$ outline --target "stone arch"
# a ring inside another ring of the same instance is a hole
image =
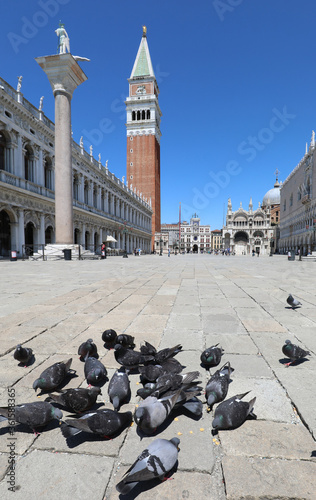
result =
[[[248,234],[244,231],[237,231],[234,236],[234,242],[236,243],[241,242],[248,243],[249,239],[249,238]]]
[[[3,209],[0,209],[0,256],[3,257],[7,257],[10,255],[11,243],[11,221],[10,216],[7,210]]]
[[[45,155],[44,160],[44,186],[48,189],[52,190],[54,189],[53,182],[53,162],[52,158],[48,155]]]
[[[34,171],[33,173],[34,167],[34,163],[35,157],[33,148],[29,142],[27,142],[24,147],[24,178],[32,182],[34,178]]]

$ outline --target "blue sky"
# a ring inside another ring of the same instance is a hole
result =
[[[182,202],[182,218],[188,218],[195,212],[213,229],[222,227],[224,206],[226,211],[228,197],[232,199],[233,210],[238,209],[240,201],[246,208],[252,195],[254,208],[274,183],[276,167],[280,172],[280,179],[284,181],[305,153],[305,143],[310,141],[312,130],[316,128],[315,97],[316,66],[314,61],[316,4],[314,0],[196,0],[166,0],[141,2],[97,0],[89,3],[82,0],[17,0],[7,3],[0,20],[1,32],[1,77],[16,89],[18,75],[23,75],[22,91],[26,99],[38,106],[40,97],[44,96],[44,113],[54,121],[54,99],[47,77],[34,60],[37,56],[57,53],[57,37],[54,32],[61,19],[69,35],[72,54],[88,57],[92,61],[80,63],[89,80],[76,89],[72,102],[72,118],[73,136],[77,142],[84,136],[86,150],[92,143],[95,158],[101,153],[102,163],[109,159],[108,167],[118,178],[126,174],[126,137],[124,100],[128,94],[128,81],[141,39],[143,23],[147,26],[147,38],[153,66],[160,90],[159,102],[163,114],[161,124],[161,192],[162,222],[178,221],[179,202]]]

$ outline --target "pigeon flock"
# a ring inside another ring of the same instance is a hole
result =
[[[71,368],[72,358],[55,363],[43,371],[33,384],[33,390],[39,389],[48,395],[47,400],[16,405],[14,418],[17,423],[26,425],[36,433],[54,419],[59,421],[62,434],[67,440],[81,433],[88,433],[108,439],[114,438],[135,421],[139,435],[150,435],[160,431],[171,413],[176,409],[180,408],[197,420],[202,416],[204,403],[209,413],[216,406],[212,423],[212,433],[216,434],[220,430],[234,429],[240,426],[249,418],[257,418],[253,412],[256,396],[249,401],[244,400],[250,391],[226,399],[233,369],[228,361],[211,375],[204,389],[200,386],[199,371],[183,372],[184,368],[175,356],[183,350],[180,344],[159,351],[146,340],[137,351],[133,336],[124,334],[118,335],[112,328],[101,333],[105,348],[114,350],[115,359],[121,367],[115,372],[108,384],[108,395],[114,409],[92,409],[101,393],[100,386],[107,381],[107,369],[98,358],[97,345],[90,339],[80,345],[78,349],[80,360],[84,362],[84,374],[89,388],[64,389],[54,393],[74,372]],[[163,480],[175,470],[177,464],[180,439],[175,437],[170,440],[160,438],[153,440],[139,456],[116,486],[117,491],[125,495],[140,482],[158,478]],[[200,357],[202,367],[209,371],[220,364],[224,350],[217,344],[204,350]],[[130,376],[133,372],[139,375],[142,386],[136,393],[141,399],[135,408],[134,414],[130,411],[122,412],[120,408],[131,400]],[[291,365],[303,359],[311,353],[286,340],[281,352],[291,361],[284,366]],[[27,366],[34,358],[32,349],[18,345],[14,353],[14,359],[19,361],[19,366]],[[11,418],[10,408],[0,407],[0,421]],[[287,302],[294,310],[301,303],[289,295]],[[61,408],[74,414],[64,420]],[[198,397],[205,394],[202,402]]]

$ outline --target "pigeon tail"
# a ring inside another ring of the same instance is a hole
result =
[[[64,422],[62,422],[60,427],[62,433],[65,438],[68,438],[82,432],[81,429],[78,429],[74,427],[70,426]]]
[[[121,482],[116,485],[116,490],[123,495],[125,495],[129,493],[137,484],[139,482],[134,482],[126,483],[125,480],[122,480]]]

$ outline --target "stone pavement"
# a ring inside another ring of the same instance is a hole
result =
[[[316,403],[314,381],[316,370],[316,311],[315,262],[290,262],[283,256],[253,258],[244,256],[179,255],[112,258],[102,261],[0,262],[0,312],[1,340],[0,368],[1,380],[0,405],[8,405],[8,387],[14,387],[16,404],[39,400],[32,389],[33,382],[45,368],[56,362],[72,357],[77,376],[71,379],[67,387],[87,386],[77,352],[78,346],[90,337],[94,340],[110,377],[118,367],[113,354],[102,346],[101,333],[108,328],[134,335],[138,349],[141,341],[146,340],[160,348],[181,343],[184,350],[176,357],[187,367],[186,371],[199,369],[204,387],[210,375],[200,366],[200,354],[206,347],[218,343],[225,349],[222,364],[229,360],[234,368],[228,396],[251,390],[248,400],[256,395],[255,412],[259,419],[246,421],[239,429],[211,434],[212,415],[205,412],[199,421],[180,413],[172,417],[158,437],[180,436],[179,466],[171,481],[139,487],[123,498],[188,500],[257,499],[316,499]],[[17,426],[14,436],[10,436],[6,422],[0,423],[0,498],[23,498],[111,500],[120,498],[114,486],[136,457],[154,437],[138,438],[135,425],[122,432],[119,437],[109,441],[85,435],[67,444],[57,424],[50,424],[38,437],[22,426]],[[281,347],[287,338],[312,352],[307,362],[284,369]],[[18,366],[12,355],[17,343],[32,347],[36,358],[34,364],[26,368]],[[8,490],[9,443],[16,453],[15,494]],[[122,410],[135,409],[138,375],[131,375],[132,399]],[[302,307],[294,311],[287,307],[286,298],[290,292],[303,303]],[[105,383],[99,401],[111,408]]]

